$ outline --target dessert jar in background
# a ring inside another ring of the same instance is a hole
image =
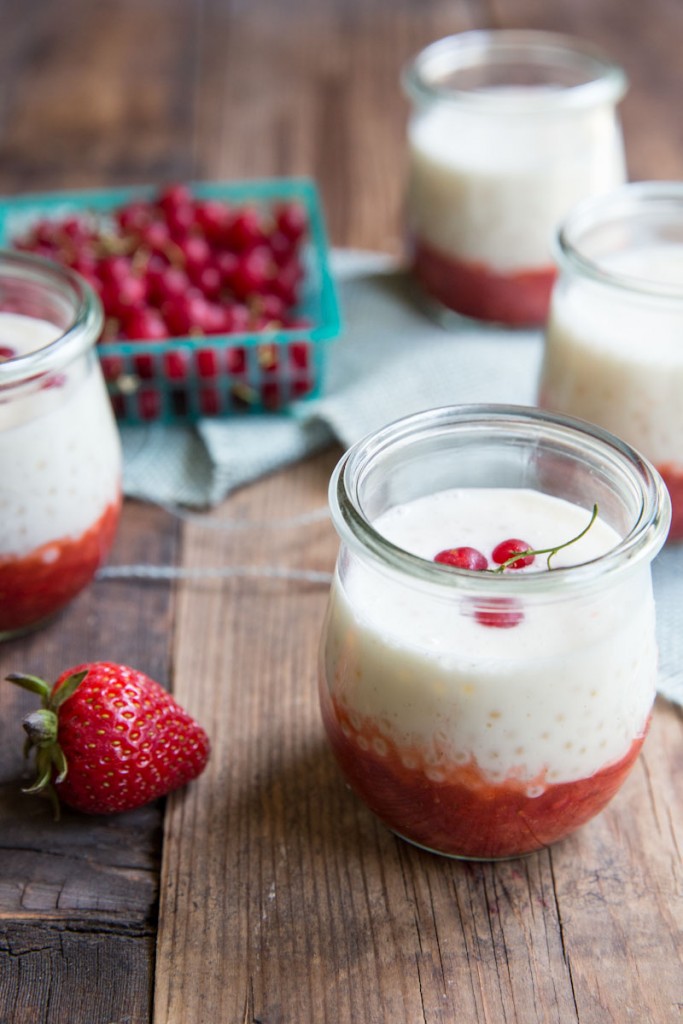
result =
[[[465,859],[499,859],[525,854],[561,839],[597,814],[618,790],[636,759],[647,731],[656,685],[657,658],[650,563],[664,541],[669,524],[670,500],[658,473],[629,446],[596,427],[522,407],[458,406],[421,413],[392,424],[352,447],[338,465],[330,485],[331,514],[342,541],[321,643],[320,700],[327,735],[344,777],[369,808],[396,834],[430,851]],[[550,560],[540,554],[526,568],[498,571],[491,552],[502,540],[518,538],[537,550],[558,547],[581,534]],[[490,564],[479,571],[434,562],[440,551],[465,546],[480,551]]]
[[[113,543],[121,502],[121,455],[119,438],[94,346],[103,324],[99,301],[84,280],[64,268],[39,258],[0,252],[0,640],[36,627],[65,605],[91,580]]]
[[[404,87],[413,104],[408,129],[409,173],[406,215],[412,266],[419,283],[436,308],[510,326],[543,325],[555,272],[550,246],[558,223],[577,201],[621,185],[626,175],[622,131],[616,108],[627,87],[622,69],[579,40],[544,32],[505,30],[468,32],[443,39],[425,48],[404,72]]]
[[[539,403],[545,408],[579,417],[603,426],[643,452],[657,467],[670,491],[673,508],[671,540],[683,539],[683,183],[651,182],[626,185],[607,196],[580,204],[560,227],[556,249],[560,273],[552,298],[539,391]]]

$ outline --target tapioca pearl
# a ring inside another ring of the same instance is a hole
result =
[[[545,791],[545,787],[541,785],[533,785],[526,788],[526,796],[532,799],[535,799],[543,795]]]
[[[370,748],[370,744],[367,738],[361,734],[357,734],[356,741],[359,748],[364,751],[368,751]]]
[[[443,782],[445,779],[445,774],[441,771],[433,767],[425,768],[425,775],[430,781],[439,782]]]
[[[469,763],[472,758],[468,752],[459,750],[454,752],[452,759],[455,764],[459,766],[463,766]]]
[[[435,750],[434,748],[430,748],[424,753],[423,757],[424,763],[430,766],[435,766],[443,763],[446,759],[445,753],[441,750]]]
[[[58,560],[59,556],[59,549],[53,545],[45,549],[42,554],[41,559],[44,564],[52,564]]]
[[[342,720],[341,725],[341,730],[345,737],[348,739],[352,738],[353,734],[353,730],[352,729],[346,720]]]
[[[372,741],[372,747],[373,751],[381,757],[385,757],[388,752],[388,745],[384,739],[380,737],[375,737]]]
[[[418,768],[419,762],[418,758],[412,754],[404,753],[401,757],[401,762],[405,768],[410,770],[414,770]]]
[[[362,719],[360,715],[355,711],[351,711],[349,716],[351,725],[355,731],[360,731],[362,728]]]

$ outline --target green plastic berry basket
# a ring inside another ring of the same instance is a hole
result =
[[[306,179],[274,179],[261,181],[192,183],[188,186],[196,199],[216,199],[233,207],[256,206],[265,212],[285,202],[296,202],[304,208],[309,226],[301,254],[304,275],[300,285],[297,304],[291,312],[298,324],[294,327],[273,327],[241,333],[196,335],[156,340],[131,340],[99,341],[98,350],[116,416],[123,423],[186,423],[209,417],[282,410],[295,401],[319,395],[323,383],[329,343],[340,333],[341,323],[338,296],[330,268],[328,242],[319,194],[314,183]],[[38,221],[76,217],[103,224],[115,210],[136,200],[147,201],[159,194],[159,186],[140,186],[114,189],[28,194],[0,199],[0,246],[11,249]]]

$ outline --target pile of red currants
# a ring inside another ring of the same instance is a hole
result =
[[[137,382],[155,379],[173,387],[177,414],[188,397],[179,385],[193,376],[203,379],[199,413],[208,416],[222,412],[222,397],[207,383],[226,374],[233,377],[246,372],[248,351],[241,345],[224,348],[209,345],[211,336],[262,334],[265,342],[258,346],[258,389],[237,386],[230,401],[277,407],[283,401],[273,377],[284,354],[267,341],[269,333],[309,328],[310,324],[295,315],[304,276],[303,247],[309,232],[308,213],[302,201],[286,200],[267,207],[248,202],[235,207],[220,199],[198,197],[184,184],[172,184],[148,199],[130,201],[103,217],[69,215],[58,220],[42,218],[13,242],[14,248],[65,264],[85,278],[100,296],[106,317],[101,342],[163,342],[173,338],[193,338],[193,349],[164,346],[158,357],[147,346],[128,363],[117,356],[102,355],[103,372],[112,386],[132,373]],[[296,377],[287,397],[297,397],[312,390],[307,342],[289,342],[285,356]],[[156,419],[161,411],[161,396],[143,388],[138,397],[138,414],[141,419]]]

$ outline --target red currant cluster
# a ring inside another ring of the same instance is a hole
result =
[[[474,618],[482,625],[495,628],[511,628],[517,626],[524,618],[523,612],[518,602],[509,598],[492,598],[474,609]],[[499,572],[504,569],[519,570],[534,563],[535,556],[531,551],[530,545],[518,538],[509,538],[500,542],[492,551],[491,559],[499,568],[493,571]],[[477,549],[469,546],[463,546],[440,551],[434,558],[435,562],[463,569],[480,572],[488,570],[489,562],[485,555]],[[515,555],[522,556],[515,559]]]
[[[187,186],[178,184],[167,187],[149,201],[133,201],[115,210],[105,228],[84,218],[71,216],[57,221],[42,219],[26,235],[15,240],[14,247],[66,264],[87,279],[101,298],[107,320],[103,340],[123,339],[152,341],[181,336],[241,333],[298,325],[292,315],[304,273],[301,260],[301,244],[308,230],[306,209],[298,202],[283,202],[268,212],[250,204],[234,210],[220,200],[195,198]]]
[[[314,386],[311,344],[301,339],[275,345],[270,336],[275,331],[307,330],[312,325],[295,314],[304,275],[303,246],[309,232],[308,212],[302,202],[287,200],[265,207],[252,202],[233,206],[219,199],[195,197],[188,186],[175,183],[146,201],[134,200],[113,210],[106,218],[71,215],[58,220],[40,219],[26,235],[14,239],[14,247],[64,264],[82,275],[100,296],[106,317],[101,342],[145,342],[145,348],[128,357],[101,352],[101,361],[118,417],[153,421],[163,414],[165,392],[172,416],[182,419],[190,413],[209,416],[244,407],[278,408],[287,400],[309,394]],[[148,345],[179,337],[192,337],[193,347],[160,345],[158,351]],[[237,335],[261,336],[253,351],[237,342]],[[227,347],[210,342],[216,335],[235,335],[236,343]]]

